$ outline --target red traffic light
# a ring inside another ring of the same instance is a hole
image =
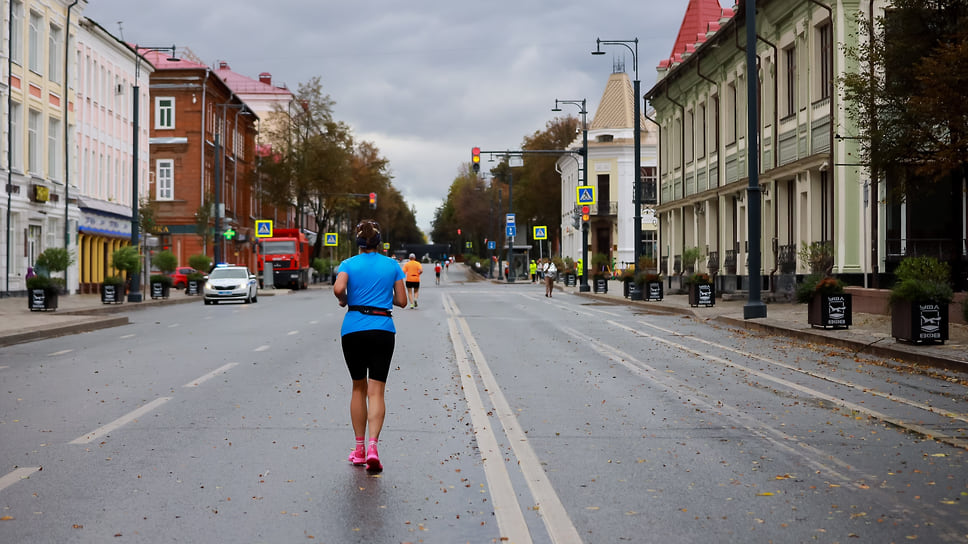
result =
[[[588,221],[590,217],[590,206],[586,205],[583,205],[581,209],[582,217],[582,221]]]
[[[478,172],[480,167],[480,147],[472,147],[472,164],[474,172]]]
[[[372,192],[370,193],[369,194],[369,205],[371,209],[376,209],[377,196],[376,193]]]
[[[461,230],[459,227],[457,230],[457,234],[460,235],[461,235]]]

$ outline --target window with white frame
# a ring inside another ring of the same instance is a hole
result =
[[[686,162],[689,163],[694,160],[694,114],[693,110],[687,110],[685,115],[684,132],[685,152]]]
[[[698,124],[697,131],[698,135],[697,144],[698,144],[696,152],[698,158],[704,158],[706,154],[707,140],[707,128],[706,105],[702,103],[697,106],[697,113],[696,117]]]
[[[10,57],[12,61],[23,66],[23,34],[24,12],[24,6],[22,2],[14,0],[11,5],[12,13],[12,19],[10,25]]]
[[[713,151],[718,153],[720,144],[720,103],[718,94],[711,97],[711,105],[712,109],[711,114],[714,123],[713,146]]]
[[[172,200],[174,187],[174,161],[171,159],[160,159],[156,161],[156,200]]]
[[[41,119],[42,115],[40,112],[30,109],[28,113],[28,172],[36,174],[41,174],[41,157],[42,143],[41,138],[43,128],[41,124]]]
[[[16,102],[11,102],[10,121],[11,125],[10,130],[11,137],[10,140],[12,161],[11,166],[13,170],[23,171],[23,108],[21,104]]]
[[[816,32],[819,58],[817,63],[820,67],[819,74],[819,87],[817,95],[822,99],[830,98],[831,90],[831,84],[833,80],[833,60],[832,55],[833,51],[832,30],[831,22],[827,21],[818,26]]]
[[[48,41],[48,78],[53,82],[60,83],[62,79],[62,75],[64,68],[62,57],[62,29],[52,23],[49,28]]]
[[[175,101],[174,97],[156,97],[155,102],[155,129],[175,129],[175,114],[174,105]]]
[[[796,113],[796,47],[792,45],[783,49],[782,57],[783,59],[783,71],[784,77],[783,98],[784,116],[789,117]]]
[[[47,169],[49,179],[61,180],[61,123],[59,119],[51,117],[48,121],[48,130]]]
[[[28,65],[30,70],[38,74],[42,74],[44,56],[43,49],[43,36],[44,28],[42,15],[31,11],[29,15],[28,56]]]
[[[726,134],[726,144],[729,145],[736,143],[737,137],[737,117],[738,111],[737,90],[735,81],[727,84],[726,95],[726,124],[725,128]]]

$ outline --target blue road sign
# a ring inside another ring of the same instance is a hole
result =
[[[496,249],[496,242],[494,241],[488,241],[487,246],[488,249],[491,250]]]
[[[507,226],[506,229],[506,236],[510,238],[512,238],[516,236],[516,227],[514,226]]]
[[[506,214],[506,225],[510,227],[512,226],[516,226],[516,215],[513,213],[510,213]]]
[[[533,240],[547,240],[547,226],[534,226],[533,229]]]
[[[337,233],[325,233],[324,246],[330,247],[333,246],[337,246],[338,237]]]
[[[579,205],[591,205],[595,204],[595,195],[594,186],[578,186],[576,190],[576,200]]]
[[[256,220],[256,237],[273,237],[273,225],[272,220]]]

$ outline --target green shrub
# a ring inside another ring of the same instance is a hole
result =
[[[166,274],[171,274],[177,267],[177,258],[170,250],[164,250],[157,253],[152,260],[153,263],[157,269]]]
[[[706,273],[699,272],[691,275],[686,279],[686,283],[690,285],[711,285],[712,281],[711,277]]]
[[[124,281],[122,277],[118,276],[107,276],[103,279],[102,284],[109,285],[123,285]]]
[[[74,255],[64,248],[57,248],[53,247],[45,250],[37,257],[35,265],[40,268],[44,268],[51,272],[59,272],[66,271],[74,261]]]
[[[833,247],[831,242],[827,241],[809,243],[801,242],[801,248],[798,253],[798,258],[807,265],[811,273],[815,275],[820,275],[829,273],[833,266]]]
[[[26,287],[29,289],[48,289],[53,286],[50,278],[46,276],[42,275],[36,275],[26,279]]]
[[[950,303],[953,297],[953,290],[949,283],[950,270],[948,264],[931,257],[908,257],[902,260],[895,272],[896,282],[892,288],[890,298],[890,302],[905,301],[930,301],[943,304]]]
[[[201,272],[206,272],[210,270],[212,261],[207,255],[200,254],[190,256],[188,262],[189,266]]]
[[[139,252],[136,246],[127,245],[119,248],[112,253],[112,266],[121,271],[126,272],[129,277],[134,274],[136,274],[140,271],[141,261]]]
[[[815,294],[839,294],[844,292],[844,284],[841,280],[818,273],[806,277],[802,283],[797,286],[796,291],[796,300],[800,303],[809,303]]]
[[[698,247],[688,247],[683,250],[682,257],[682,263],[683,271],[694,270],[697,262],[702,256],[702,250]]]
[[[149,279],[150,283],[160,283],[166,285],[171,286],[173,282],[171,277],[166,274],[155,274],[151,275]]]

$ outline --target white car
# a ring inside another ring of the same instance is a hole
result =
[[[203,299],[205,304],[216,304],[220,301],[227,300],[237,300],[247,303],[257,303],[258,289],[258,284],[256,275],[250,273],[246,266],[217,266],[208,276],[203,288]]]

